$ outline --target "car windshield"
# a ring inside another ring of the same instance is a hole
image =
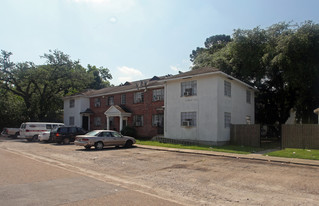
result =
[[[94,130],[94,131],[89,132],[85,135],[92,136],[99,136],[97,135],[101,132],[99,131]]]

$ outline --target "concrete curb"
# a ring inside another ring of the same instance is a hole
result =
[[[273,157],[271,156],[264,156],[261,154],[238,154],[232,153],[218,152],[212,151],[196,150],[186,149],[170,148],[155,146],[142,145],[136,144],[137,148],[156,150],[161,151],[165,151],[181,153],[185,153],[197,155],[214,156],[229,158],[241,159],[252,160],[260,161],[277,163],[286,164],[292,164],[306,166],[312,166],[319,167],[319,161],[317,160],[298,159],[294,158]]]

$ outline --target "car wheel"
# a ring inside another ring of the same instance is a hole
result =
[[[131,140],[127,140],[125,144],[125,147],[128,148],[132,147],[133,143]]]
[[[63,140],[63,144],[66,144],[64,145],[70,144],[70,139],[68,138],[64,138]]]
[[[86,151],[87,150],[90,150],[91,148],[91,146],[85,146]]]
[[[35,135],[33,136],[31,141],[38,141],[38,135]]]
[[[103,142],[99,142],[101,141],[95,143],[95,149],[98,150],[102,150],[104,146]]]

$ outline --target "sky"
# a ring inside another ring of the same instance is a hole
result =
[[[29,61],[39,65],[45,63],[45,59],[39,57],[51,50],[59,50],[69,55],[72,60],[80,60],[81,65],[85,67],[89,64],[110,69],[113,79],[109,81],[115,85],[126,82],[170,74],[176,74],[180,71],[190,71],[191,64],[189,56],[197,47],[203,47],[206,39],[211,36],[221,34],[232,35],[234,29],[252,29],[258,26],[265,29],[274,24],[281,22],[288,22],[301,23],[309,19],[319,24],[319,0],[0,0],[0,49],[13,53],[11,59],[14,63]]]

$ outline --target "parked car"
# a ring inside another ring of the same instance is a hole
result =
[[[4,128],[2,132],[1,133],[2,136],[16,138],[19,136],[19,128]]]
[[[106,146],[114,146],[118,147],[121,146],[128,147],[132,147],[132,145],[136,143],[136,141],[133,137],[125,136],[124,136],[119,133],[115,131],[109,130],[94,130],[84,135],[80,135],[76,136],[75,145],[79,146],[83,146],[87,149],[89,149],[93,146],[94,146],[96,150],[100,150],[104,148]]]
[[[50,134],[50,138],[51,138],[53,142],[57,142],[59,144],[63,143],[64,144],[69,144],[70,142],[74,142],[76,136],[86,134],[86,132],[83,128],[72,126],[62,126],[64,127],[59,127],[52,130]]]
[[[50,135],[51,131],[47,131],[40,133],[38,136],[39,141],[49,142],[50,140]]]
[[[20,136],[19,134],[18,138],[24,138],[31,142],[32,141],[37,141],[38,139],[38,135],[46,131],[51,131],[51,129],[61,126],[65,126],[64,125],[63,123],[58,123],[40,122],[25,122],[27,123],[22,123],[20,127]]]

